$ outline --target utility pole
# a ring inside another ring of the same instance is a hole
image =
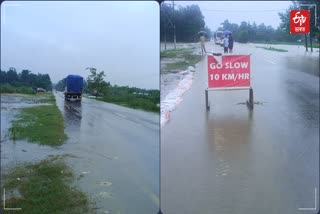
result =
[[[305,35],[305,42],[306,52],[308,52],[308,47],[307,34],[303,34]]]
[[[166,44],[167,45],[166,35],[167,27],[165,24],[165,33],[164,37],[165,41],[165,48],[164,46],[165,50],[167,50],[166,46],[167,48]]]
[[[168,23],[165,23],[165,48],[166,50],[167,34],[167,29],[173,29],[173,35],[174,45],[174,49],[176,49],[176,30],[175,32],[176,27],[174,22],[175,14],[174,6],[174,1],[172,1],[172,4],[164,3],[161,5],[168,5],[170,7],[169,12],[171,8],[172,10],[173,11],[168,14],[166,13],[164,9],[163,13],[164,15],[167,19]]]
[[[176,49],[176,29],[175,22],[173,23],[174,37],[174,49]],[[174,5],[175,7],[174,2],[174,0],[172,1],[173,7],[173,22],[175,19],[175,10]]]

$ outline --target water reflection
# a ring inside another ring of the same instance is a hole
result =
[[[82,107],[81,102],[76,102],[64,101],[64,112],[63,110],[66,126],[66,128],[71,131],[79,131],[81,126],[82,116]]]

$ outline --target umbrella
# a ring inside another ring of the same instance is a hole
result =
[[[207,32],[205,31],[202,31],[198,32],[198,35],[207,35]]]
[[[232,32],[228,30],[225,30],[224,33],[224,35],[228,34],[232,34]]]

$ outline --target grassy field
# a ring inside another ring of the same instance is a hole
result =
[[[118,96],[108,97],[98,98],[98,100],[107,102],[112,103],[126,107],[132,108],[135,109],[139,109],[152,112],[160,113],[160,106],[158,106],[149,99],[144,98],[140,97],[137,97],[133,95],[129,95],[125,96]]]
[[[305,45],[304,41],[299,43],[300,42],[272,42],[268,43],[264,41],[255,41],[257,42],[253,42],[251,43],[261,44],[265,44],[272,45],[270,44],[277,45],[300,45],[304,46]],[[320,48],[320,43],[313,43],[312,46],[314,48]],[[310,44],[308,40],[308,47],[310,47]]]
[[[279,49],[271,47],[266,47],[256,46],[256,48],[261,48],[267,50],[281,52],[288,52],[288,50],[283,49]]]
[[[16,117],[12,124],[11,128],[9,130],[11,139],[25,139],[29,141],[41,144],[46,145],[56,146],[61,145],[66,141],[67,137],[64,132],[64,120],[62,115],[59,109],[55,104],[55,100],[53,94],[49,95],[35,102],[42,102],[51,103],[51,105],[38,106],[34,107],[26,108],[22,109],[20,113]]]
[[[54,156],[36,163],[21,163],[9,168],[4,171],[2,178],[2,184],[6,191],[6,199],[5,206],[11,208],[20,208],[23,210],[17,211],[4,211],[5,214],[17,213],[40,214],[48,213],[63,214],[95,213],[95,211],[87,198],[86,194],[77,189],[72,183],[75,178],[75,176],[70,167],[66,165],[63,156]]]
[[[9,84],[2,84],[0,87],[0,92],[1,94],[6,93],[10,93],[27,94],[35,94],[35,90],[30,87],[26,87],[20,86],[22,87],[16,87]]]
[[[167,63],[164,69],[163,70],[167,72],[170,72],[180,70],[185,70],[189,67],[187,66],[193,66],[201,60],[201,57],[202,56],[193,54],[194,49],[190,48],[186,48],[184,49],[178,49],[174,50],[174,49],[162,51],[160,53],[160,57],[163,58],[177,58],[182,59],[176,62],[171,63]]]

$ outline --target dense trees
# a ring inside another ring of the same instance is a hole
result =
[[[222,26],[218,29],[221,30],[229,30],[233,32],[233,36],[235,40],[236,41],[241,43],[252,42],[297,42],[297,40],[302,39],[303,39],[303,36],[298,34],[289,34],[281,24],[279,28],[275,29],[271,26],[267,26],[263,23],[257,25],[254,21],[251,25],[249,22],[242,21],[240,25],[234,23],[230,23],[227,19],[220,25]]]
[[[289,25],[290,21],[289,18],[290,10],[297,9],[311,10],[310,11],[310,33],[308,34],[310,43],[312,44],[312,40],[316,38],[319,42],[320,40],[320,14],[318,11],[317,16],[316,18],[315,15],[315,8],[319,11],[320,3],[319,1],[313,0],[306,0],[304,1],[292,1],[293,5],[290,6],[287,11],[283,13],[279,13],[280,18],[281,20],[281,24],[280,26],[283,31],[287,33],[287,37],[292,37],[295,35],[290,35],[289,32]],[[307,35],[306,35],[302,37],[306,40],[305,41],[307,47]],[[307,6],[310,5],[316,5],[316,8],[313,6]],[[317,21],[317,27],[315,24],[316,19]]]
[[[21,73],[17,73],[16,69],[12,67],[7,71],[1,71],[0,79],[0,83],[3,84],[8,84],[15,87],[30,87],[43,88],[47,90],[52,90],[52,83],[49,75],[47,74],[42,74],[38,73],[37,75],[30,72],[32,71],[28,70],[22,70]]]
[[[279,17],[281,21],[279,28],[273,28],[272,26],[268,26],[263,23],[258,24],[254,22],[246,22],[244,21],[240,24],[231,23],[226,19],[218,30],[232,30],[235,41],[244,43],[249,42],[296,42],[299,40],[305,40],[305,36],[300,34],[289,34],[289,13],[291,9],[309,9],[311,17],[311,30],[309,37],[310,42],[316,38],[320,41],[320,34],[318,29],[315,25],[315,21],[314,17],[315,12],[314,7],[302,6],[306,4],[309,5],[316,4],[318,9],[320,5],[319,1],[313,0],[307,0],[303,1],[293,1],[293,5],[284,13],[279,13]],[[204,17],[198,5],[194,5],[183,7],[179,6],[174,8],[171,4],[166,4],[162,3],[160,10],[160,37],[161,41],[173,42],[174,28],[176,35],[176,42],[194,42],[198,41],[198,31],[206,31],[208,36],[211,37],[211,31],[205,24]],[[318,25],[320,24],[320,13],[317,13]]]
[[[293,1],[293,5],[289,7],[287,11],[283,13],[279,13],[279,17],[281,21],[279,26],[276,30],[271,26],[267,26],[263,23],[257,25],[254,21],[252,24],[245,22],[241,22],[240,26],[236,24],[230,23],[227,19],[223,22],[218,30],[229,30],[233,32],[233,36],[236,41],[245,43],[246,42],[257,42],[261,41],[266,42],[296,42],[299,40],[305,40],[305,36],[300,34],[289,34],[289,22],[290,24],[289,16],[290,10],[295,9],[309,9],[310,11],[311,20],[310,21],[311,31],[309,35],[310,37],[310,41],[311,43],[315,37],[320,41],[320,36],[319,31],[315,25],[314,7],[302,6],[308,4],[306,5],[316,4],[318,9],[320,5],[319,1],[311,0],[309,1]],[[317,14],[317,18],[320,24],[319,14]]]
[[[179,6],[178,8],[173,9],[173,7],[167,4],[162,3],[160,10],[160,41],[173,41],[173,32],[175,26],[176,38],[177,42],[194,42],[198,40],[198,31],[206,31],[208,35],[208,38],[211,37],[211,31],[205,24],[204,17],[198,5],[194,5],[183,7]]]

